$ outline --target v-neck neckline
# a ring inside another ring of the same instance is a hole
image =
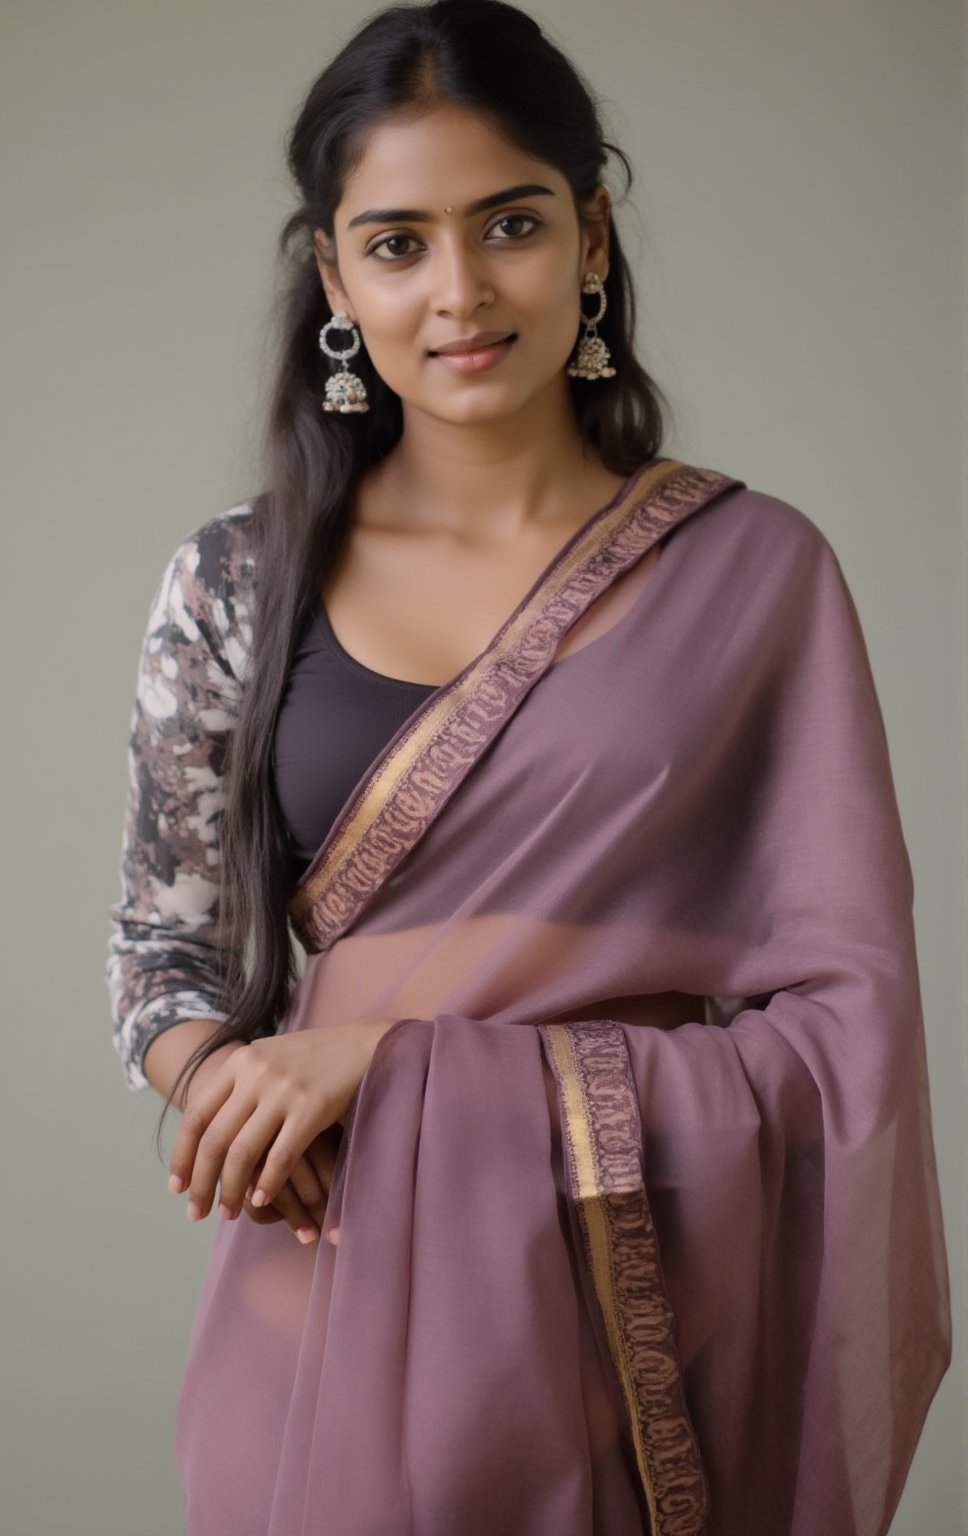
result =
[[[544,565],[520,600],[495,630],[485,646],[464,665],[441,683],[429,683],[396,677],[370,667],[349,652],[335,634],[322,593],[318,593],[314,609],[314,621],[319,623],[323,636],[340,661],[370,681],[398,689],[409,688],[428,696],[447,688],[458,678],[476,664],[503,631],[526,605],[572,548],[587,532],[597,520],[606,516],[618,502],[627,495],[641,475],[651,466],[659,462],[660,458],[654,458],[640,464],[616,489],[610,498],[589,515],[566,539]]]
[[[665,535],[718,496],[745,483],[732,477],[661,456],[642,465],[568,538],[488,644],[461,672],[423,697],[357,781],[308,867],[303,871],[289,897],[288,910],[296,932],[308,953],[326,947],[351,925],[424,832],[550,666],[559,639],[609,585]],[[600,522],[608,532],[595,534]]]

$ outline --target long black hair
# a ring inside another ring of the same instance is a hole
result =
[[[279,236],[280,285],[276,311],[277,359],[264,439],[264,491],[252,500],[257,581],[251,661],[226,761],[226,800],[220,828],[220,961],[227,1017],[184,1064],[162,1113],[162,1121],[180,1081],[220,1046],[274,1033],[291,1000],[299,964],[286,912],[292,881],[270,773],[273,730],[292,654],[304,620],[338,554],[356,478],[394,447],[402,433],[402,404],[361,349],[351,365],[365,383],[370,410],[349,416],[320,410],[329,366],[318,349],[318,332],[331,315],[316,263],[313,229],[334,240],[334,211],[376,121],[448,102],[478,112],[529,156],[556,168],[569,182],[583,227],[591,223],[587,205],[613,154],[624,168],[627,195],[633,172],[626,153],[605,138],[593,92],[580,73],[528,14],[502,0],[437,0],[429,4],[393,4],[366,21],[311,85],[288,136],[287,163],[300,199]],[[610,224],[606,314],[599,329],[610,350],[614,379],[568,379],[578,426],[610,471],[626,476],[660,452],[668,401],[634,355],[635,303],[631,274],[616,229]]]

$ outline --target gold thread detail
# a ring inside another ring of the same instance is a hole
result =
[[[626,1406],[628,1426],[648,1511],[651,1536],[702,1536],[708,1516],[708,1492],[699,1449],[687,1408],[672,1310],[664,1288],[657,1242],[643,1174],[639,1107],[624,1032],[615,1021],[598,1020],[539,1026],[558,1089],[569,1190],[609,1352]]]
[[[651,1532],[658,1532],[655,1496],[642,1434],[636,1394],[622,1340],[611,1274],[609,1235],[597,1184],[590,1125],[584,1108],[574,1051],[567,1028],[561,1024],[543,1028],[553,1053],[561,1087],[574,1161],[575,1195],[581,1203],[595,1289],[601,1307],[610,1349],[620,1380],[627,1407],[637,1463],[648,1507]]]
[[[380,755],[343,809],[291,897],[287,908],[297,935],[309,954],[324,951],[347,930],[422,836],[553,660],[562,636],[614,580],[674,526],[727,490],[744,484],[718,472],[660,459],[633,476],[621,500],[594,513],[534,583],[519,609],[504,624],[484,652],[417,710],[401,736]]]
[[[480,673],[490,669],[512,649],[517,637],[535,618],[531,603],[502,629],[471,670],[425,711],[414,728],[379,765],[319,866],[291,898],[289,911],[296,920],[308,912],[323,886],[329,882],[382,811],[396,783],[447,718],[460,707],[479,681]],[[555,571],[550,589],[544,582],[534,600],[541,606],[563,586],[574,570],[587,558],[589,544],[595,544],[625,517],[630,504],[648,494],[656,485],[684,467],[678,460],[664,460],[643,470],[624,497],[600,523],[593,517],[594,527],[587,530]]]

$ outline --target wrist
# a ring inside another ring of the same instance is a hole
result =
[[[177,1107],[183,1112],[194,1093],[201,1088],[208,1079],[217,1072],[227,1059],[238,1050],[245,1048],[245,1041],[228,1041],[207,1056],[195,1070],[187,1089],[184,1080],[179,1089]]]
[[[358,1030],[367,1047],[367,1062],[371,1059],[381,1038],[398,1020],[394,1018],[381,1016],[364,1018],[356,1021]]]
[[[151,1085],[162,1097],[167,1098],[185,1064],[199,1046],[212,1037],[219,1029],[219,1020],[196,1018],[181,1021],[162,1030],[149,1041],[143,1057],[143,1070]],[[202,1063],[199,1072],[204,1072],[213,1058],[218,1064],[239,1042],[227,1042]],[[181,1081],[174,1103],[178,1109],[183,1109],[184,1080]]]

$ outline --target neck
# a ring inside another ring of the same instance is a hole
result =
[[[392,502],[409,525],[474,537],[501,539],[532,525],[585,515],[604,502],[624,478],[608,472],[579,431],[566,381],[563,376],[516,414],[498,421],[455,423],[404,406],[404,429],[400,441],[375,472],[384,501]]]

